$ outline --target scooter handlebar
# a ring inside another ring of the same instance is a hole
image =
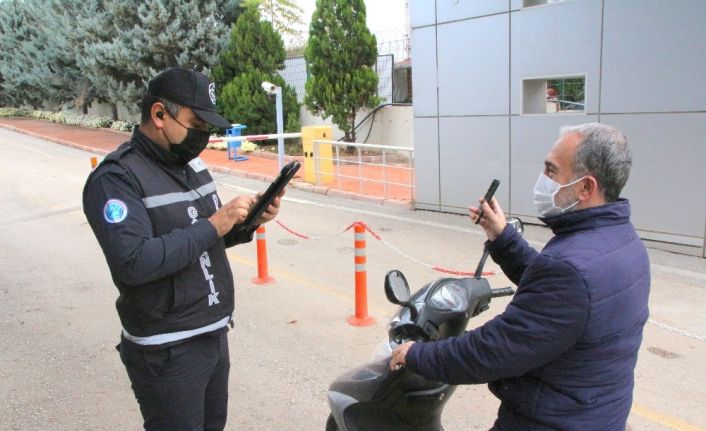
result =
[[[506,296],[510,296],[514,295],[515,291],[512,287],[507,287],[503,288],[491,289],[491,297],[495,298],[498,297]]]

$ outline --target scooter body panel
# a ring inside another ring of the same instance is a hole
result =
[[[387,359],[369,363],[354,369],[336,379],[331,385],[328,394],[328,399],[332,414],[340,430],[346,431],[381,430],[399,431],[406,430],[422,430],[437,431],[441,430],[441,413],[445,403],[456,387],[427,379],[403,369],[398,371],[389,371]]]

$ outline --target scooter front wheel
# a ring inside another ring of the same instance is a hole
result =
[[[327,420],[325,430],[328,431],[339,431],[338,425],[337,424],[332,414],[330,414]]]

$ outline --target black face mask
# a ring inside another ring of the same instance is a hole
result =
[[[187,134],[180,144],[170,143],[168,137],[170,152],[176,155],[180,164],[185,165],[200,154],[204,150],[208,144],[210,133],[207,131],[186,127],[172,116],[175,121],[187,130]]]

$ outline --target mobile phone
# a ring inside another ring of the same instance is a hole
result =
[[[483,199],[489,204],[494,195],[495,191],[496,191],[500,183],[499,179],[493,179]],[[482,207],[481,207],[478,216],[474,224],[478,224],[484,214]]]
[[[245,220],[235,227],[240,231],[246,231],[255,227],[257,221],[260,217],[293,177],[300,167],[299,161],[293,161],[282,168],[277,178],[272,182],[268,188],[258,199],[250,210]]]

